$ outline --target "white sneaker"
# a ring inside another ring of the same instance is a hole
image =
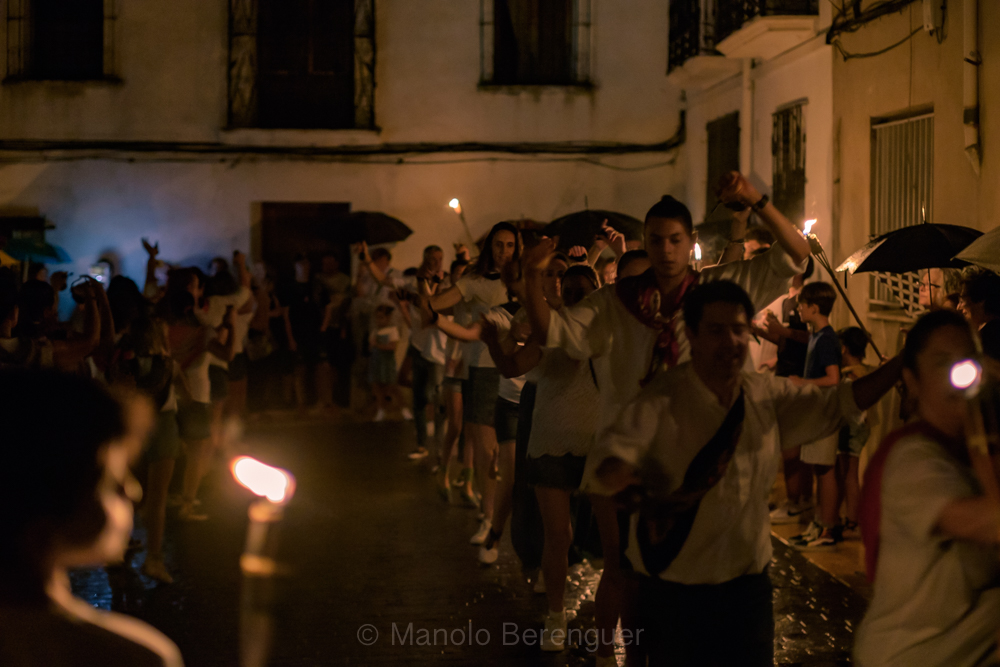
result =
[[[808,518],[808,514],[813,508],[812,503],[789,503],[786,501],[782,506],[774,510],[770,514],[770,522],[775,525],[780,525],[802,523]]]
[[[533,592],[537,594],[542,594],[546,593],[546,587],[542,571],[540,572],[534,584],[533,588]]]
[[[474,545],[482,545],[486,539],[492,526],[491,520],[484,518],[482,521],[478,530],[470,539],[470,543]]]
[[[375,422],[380,422],[385,420],[386,416],[385,409],[379,408],[373,420]]]
[[[794,536],[788,539],[789,544],[793,545],[800,542],[807,543],[819,538],[823,531],[823,527],[816,520],[810,523],[805,532]]]
[[[412,411],[406,407],[402,407],[401,412],[404,420],[413,420],[414,418]]]
[[[496,532],[491,529],[479,550],[478,559],[481,564],[488,565],[495,563],[498,558],[498,549],[500,537]]]
[[[541,643],[540,647],[542,651],[553,652],[563,651],[565,647],[567,625],[566,620],[565,611],[556,612],[550,611],[546,617],[545,622],[545,627],[542,634]]]

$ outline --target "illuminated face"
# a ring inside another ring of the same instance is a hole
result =
[[[950,375],[953,365],[976,354],[970,333],[954,326],[946,326],[938,329],[932,333],[923,349],[917,356],[916,373],[907,368],[902,371],[908,395],[915,398],[919,415],[948,435],[958,438],[964,431],[966,408],[964,395],[952,386]]]
[[[513,259],[516,246],[516,238],[514,234],[506,230],[502,230],[494,234],[492,242],[492,251],[495,267],[499,269],[506,265]]]
[[[919,304],[924,308],[929,310],[938,309],[945,307],[946,300],[946,296],[944,288],[944,273],[942,269],[934,268],[927,271],[921,271],[920,275],[919,298]]]
[[[722,302],[715,302],[705,306],[697,333],[688,328],[687,332],[691,346],[692,361],[697,369],[710,375],[712,379],[723,381],[738,376],[744,365],[747,355],[750,331],[746,313],[741,305]]]
[[[560,301],[562,297],[562,283],[563,277],[568,267],[564,261],[556,259],[551,261],[543,273],[542,288],[543,294],[547,302],[552,303]]]
[[[694,239],[681,222],[675,219],[649,218],[645,226],[645,248],[648,254],[653,269],[657,276],[664,278],[673,278],[687,273],[694,245]]]
[[[607,284],[614,283],[617,275],[617,262],[609,262],[603,267],[601,278],[603,284]]]
[[[424,252],[423,266],[425,273],[431,275],[436,275],[441,274],[444,257],[443,251],[439,250]]]
[[[985,301],[977,303],[970,299],[967,292],[963,289],[958,305],[959,310],[974,327],[979,328],[983,326],[987,320],[987,315],[985,309]]]

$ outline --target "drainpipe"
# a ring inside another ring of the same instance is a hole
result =
[[[980,174],[981,160],[981,152],[979,122],[979,69],[981,62],[978,41],[978,20],[979,0],[963,0],[963,114],[965,151],[977,176]]]
[[[752,58],[743,58],[742,63],[742,95],[740,113],[740,144],[739,148],[740,172],[749,177],[753,168],[752,151],[753,99]]]

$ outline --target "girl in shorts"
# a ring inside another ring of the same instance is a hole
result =
[[[389,305],[380,305],[374,311],[374,329],[370,334],[371,357],[369,367],[369,381],[372,385],[376,400],[377,410],[374,421],[379,422],[385,419],[387,410],[392,410],[394,403],[397,407],[402,405],[402,399],[397,377],[397,370],[395,353],[400,339],[399,328],[391,321],[395,308]]]

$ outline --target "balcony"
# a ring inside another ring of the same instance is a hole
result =
[[[815,23],[818,13],[818,0],[715,0],[716,10],[714,25],[716,49],[730,58],[755,58],[767,60],[798,45],[814,36],[816,28]]]
[[[740,64],[736,61],[728,59],[715,48],[714,27],[715,0],[670,0],[669,27],[668,80],[682,88],[704,89],[740,71]]]

